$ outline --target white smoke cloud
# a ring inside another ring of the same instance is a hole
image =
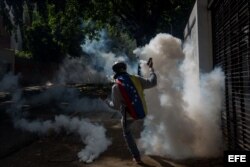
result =
[[[7,91],[11,92],[16,90],[18,87],[18,82],[19,76],[17,75],[15,75],[11,73],[6,73],[8,74],[5,74],[0,82],[0,91]]]
[[[9,108],[7,109],[7,113],[9,113],[11,117],[20,117],[22,113],[18,112],[21,110],[22,106],[25,101],[25,99],[22,99],[22,90],[20,89],[18,81],[19,81],[19,75],[15,75],[12,73],[8,73],[6,74],[5,74],[0,82],[0,91],[6,92],[10,93],[12,97],[11,100],[11,104]]]
[[[148,117],[145,121],[145,128],[141,135],[140,144],[141,148],[148,154],[167,155],[177,158],[184,158],[196,156],[216,156],[220,154],[222,142],[220,128],[220,112],[223,99],[224,74],[220,69],[216,69],[210,73],[199,76],[199,69],[192,51],[192,45],[186,45],[183,51],[180,40],[169,35],[165,34],[158,34],[149,44],[142,48],[135,49],[135,53],[141,56],[145,59],[152,57],[158,78],[158,83],[157,87],[146,91],[146,97],[149,113]],[[58,74],[56,81],[58,83],[91,83],[108,82],[110,77],[113,73],[111,68],[113,63],[118,60],[130,61],[122,54],[119,56],[114,53],[110,52],[107,46],[109,42],[104,38],[99,40],[90,41],[83,45],[83,50],[91,55],[90,61],[82,57],[75,59],[66,59]],[[30,122],[24,119],[20,119],[16,122],[16,126],[29,131],[45,134],[50,128],[59,131],[61,127],[71,132],[79,133],[86,146],[78,155],[82,161],[89,162],[98,157],[100,153],[106,149],[110,143],[106,140],[104,128],[94,125],[87,121],[76,118],[70,118],[63,116],[57,116],[54,121],[34,121]],[[69,104],[66,110],[73,111],[80,111],[105,109],[103,103],[97,99],[79,98],[78,94],[75,90],[57,87],[59,88],[53,88],[33,98],[28,103],[35,105],[38,104],[47,104],[52,101],[59,102],[65,101]],[[14,98],[15,104],[13,110],[19,111],[24,102],[20,93]],[[128,69],[130,73],[135,73],[137,66],[133,63],[129,63]],[[144,61],[141,61],[143,74],[146,74],[147,68]],[[102,140],[107,141],[102,144]],[[99,150],[96,150],[98,145]],[[98,133],[103,134],[99,136]]]
[[[26,120],[22,112],[22,105],[27,104],[34,106],[40,105],[44,106],[50,103],[57,104],[59,107],[62,102],[69,104],[67,106],[63,106],[61,109],[68,112],[77,111],[104,111],[110,111],[109,109],[103,101],[99,99],[93,99],[85,97],[82,98],[78,96],[80,92],[73,88],[68,88],[64,86],[53,86],[45,91],[39,94],[33,96],[29,99],[25,100],[22,95],[22,91],[18,85],[18,77],[11,74],[7,74],[0,82],[1,87],[1,91],[11,91],[12,97],[12,102],[10,106],[7,110],[7,113],[9,113],[13,120],[15,127],[18,128],[35,133],[45,134],[52,129],[59,133],[63,129],[80,135],[82,142],[87,146],[78,153],[79,160],[87,163],[91,163],[95,159],[103,152],[106,150],[111,143],[111,140],[106,137],[106,129],[102,126],[94,124],[89,121],[85,119],[80,119],[76,117],[72,118],[62,115],[56,116],[54,121],[49,120],[45,121],[41,121],[37,120],[31,121]]]
[[[207,156],[214,157],[220,155],[222,151],[222,139],[220,127],[220,114],[223,98],[224,74],[220,69],[216,69],[210,73],[199,76],[199,68],[192,50],[192,45],[188,45],[182,50],[180,40],[167,34],[158,34],[155,38],[151,40],[149,44],[142,48],[135,49],[135,53],[146,59],[152,56],[154,65],[158,78],[158,83],[157,87],[145,91],[149,115],[145,122],[145,128],[141,135],[140,146],[147,154],[166,155],[175,158],[202,157]],[[144,62],[141,70],[146,70]]]
[[[63,62],[59,69],[57,77],[56,77],[54,82],[61,84],[72,83],[108,83],[108,76],[104,74],[103,70],[101,70],[99,71],[88,62],[87,61],[85,57],[81,57],[77,58],[65,58]]]
[[[60,68],[57,76],[55,82],[63,84],[68,83],[107,83],[111,81],[113,73],[112,69],[112,65],[117,61],[123,61],[127,63],[128,67],[128,71],[132,73],[136,73],[137,69],[136,62],[131,62],[126,54],[121,52],[117,53],[112,52],[111,44],[112,40],[108,36],[106,30],[99,31],[100,39],[86,39],[85,43],[81,46],[85,54],[88,54],[78,58],[66,58]]]
[[[89,121],[85,119],[80,119],[76,117],[72,118],[62,115],[58,115],[60,116],[55,116],[55,120],[53,121],[49,120],[45,121],[39,121],[37,120],[33,121],[29,121],[25,119],[16,120],[14,123],[15,123],[15,127],[28,131],[37,133],[42,134],[46,134],[49,130],[53,130],[59,133],[61,130],[65,130],[68,132],[72,132],[79,135],[81,138],[82,142],[86,145],[84,149],[81,150],[78,154],[79,160],[87,163],[91,163],[95,159],[103,152],[106,150],[111,143],[111,140],[106,137],[106,129],[102,126],[95,124],[94,124]]]
[[[70,88],[65,86],[56,85],[49,88],[43,92],[39,94],[32,96],[26,103],[32,106],[42,106],[50,104],[56,105],[61,111],[70,112],[87,112],[92,111],[92,112],[96,111],[100,111],[105,112],[111,111],[111,109],[109,109],[105,103],[105,102],[98,98],[94,98],[82,97],[80,95],[80,91],[74,88]],[[61,105],[63,104],[61,103],[65,104],[67,105]]]
[[[58,105],[58,107],[61,107],[61,111],[71,112],[75,111],[79,112],[110,111],[110,110],[107,106],[102,100],[98,99],[83,97],[80,96],[80,92],[77,89],[59,85],[52,86],[41,93],[32,96],[27,99],[24,99],[21,88],[19,87],[18,82],[19,77],[12,74],[6,74],[0,82],[0,90],[10,92],[12,97],[10,106],[7,110],[7,112],[11,117],[16,128],[20,128],[24,130],[29,131],[34,133],[45,134],[52,129],[59,133],[63,128],[69,132],[73,132],[80,135],[81,139],[86,146],[78,154],[79,160],[87,163],[91,163],[95,159],[103,152],[107,149],[111,142],[106,136],[106,129],[102,126],[92,123],[86,119],[72,118],[62,115],[55,117],[55,121],[48,120],[44,121],[35,120],[31,121],[26,120],[22,111],[23,104],[34,106],[45,106],[49,104]],[[68,103],[65,105],[61,106],[62,103]]]

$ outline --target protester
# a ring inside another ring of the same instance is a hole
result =
[[[124,62],[115,62],[112,68],[115,73],[114,77],[115,81],[114,85],[112,87],[111,100],[107,99],[105,100],[109,107],[120,111],[122,115],[121,121],[123,132],[124,137],[129,149],[133,157],[133,161],[137,162],[138,164],[142,163],[139,150],[138,149],[135,141],[132,135],[130,127],[132,123],[134,123],[145,118],[147,111],[146,103],[145,100],[143,90],[154,87],[157,83],[157,78],[154,72],[152,59],[149,59],[148,63],[150,74],[149,78],[144,78],[139,76],[131,75],[126,72],[127,66]]]

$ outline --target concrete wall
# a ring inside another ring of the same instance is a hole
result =
[[[197,0],[194,6],[192,11],[188,22],[184,31],[184,34],[185,42],[191,42],[194,47],[194,56],[196,56],[196,58],[197,64],[200,70],[200,72],[208,72],[212,70],[213,68],[212,44],[212,38],[211,17],[211,13],[208,9],[208,0]]]
[[[21,34],[19,26],[18,25],[17,29],[13,34],[10,39],[10,48],[14,50],[22,50],[22,41]]]
[[[0,15],[0,48],[10,48],[10,34],[5,31],[2,20],[2,18]]]
[[[14,54],[14,50],[10,49],[11,47],[11,38],[10,34],[5,31],[2,21],[2,19],[0,16],[0,79],[5,74],[11,71],[14,72],[14,65],[15,59]]]
[[[199,48],[198,38],[197,16],[197,1],[194,5],[193,9],[191,13],[185,29],[184,32],[184,36],[185,42],[192,44],[193,48],[193,55],[189,55],[193,57],[189,57],[194,60],[196,60],[195,61],[198,67],[199,63],[198,52],[199,52],[198,48]]]

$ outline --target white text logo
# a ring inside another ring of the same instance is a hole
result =
[[[246,162],[246,155],[228,155],[228,162]]]

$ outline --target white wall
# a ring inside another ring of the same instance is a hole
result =
[[[11,38],[11,40],[10,45],[11,49],[16,50],[22,50],[22,39],[20,29],[20,27],[18,26],[16,31],[12,33]]]
[[[196,57],[196,61],[198,66],[200,70],[200,72],[208,72],[212,70],[213,66],[212,45],[212,38],[211,17],[211,12],[207,9],[208,4],[208,0],[197,0],[194,6],[192,11],[188,22],[184,31],[184,37],[186,42],[191,42],[194,47],[194,56]]]

